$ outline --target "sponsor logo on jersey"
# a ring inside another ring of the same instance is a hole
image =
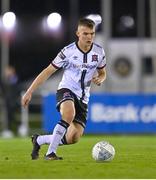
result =
[[[79,69],[92,69],[96,68],[96,65],[92,65],[84,63],[82,64],[78,64],[70,63],[69,67]]]

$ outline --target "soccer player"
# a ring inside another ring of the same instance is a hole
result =
[[[86,121],[88,109],[87,107],[89,99],[91,82],[96,83],[94,84],[99,85],[103,83],[106,78],[106,69],[105,71],[106,62],[105,53],[103,48],[93,42],[95,34],[95,24],[91,19],[83,18],[79,20],[77,29],[76,34],[79,40],[63,48],[58,54],[48,67],[43,70],[36,78],[23,96],[21,102],[24,107],[28,105],[32,97],[32,93],[38,88],[38,86],[48,79],[54,72],[63,67],[64,71],[63,76],[61,81],[59,84],[56,96],[57,96],[57,108],[61,115],[61,119],[56,125],[51,135],[38,135],[36,134],[32,136],[33,149],[31,155],[32,159],[37,159],[39,156],[39,150],[41,145],[45,144],[49,144],[49,147],[45,157],[46,160],[60,160],[63,158],[56,155],[56,152],[59,145],[76,143],[79,140],[83,133],[86,125]]]

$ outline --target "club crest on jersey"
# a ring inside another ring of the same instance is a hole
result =
[[[98,61],[98,55],[94,54],[93,56],[92,54],[92,62],[97,61]]]

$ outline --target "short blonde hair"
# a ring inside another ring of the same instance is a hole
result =
[[[94,21],[90,20],[92,19],[85,18],[81,18],[78,23],[78,26],[84,26],[88,27],[92,29],[96,26],[95,25]]]

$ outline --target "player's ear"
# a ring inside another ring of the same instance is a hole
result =
[[[79,37],[79,33],[77,29],[76,34],[76,36]]]

